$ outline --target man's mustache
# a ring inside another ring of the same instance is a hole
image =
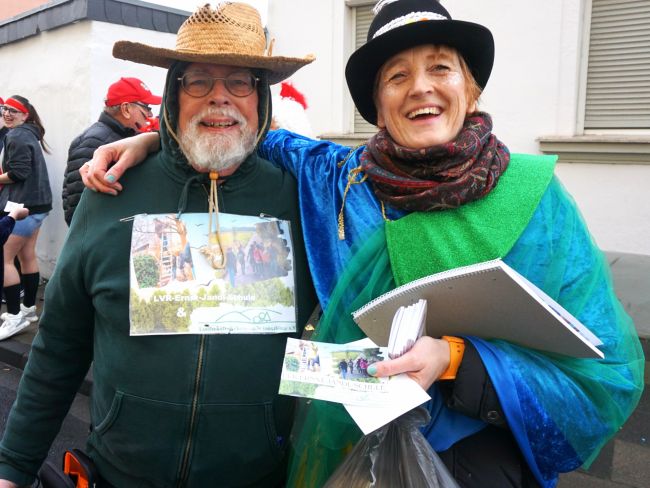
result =
[[[233,107],[209,107],[204,109],[199,113],[192,117],[190,121],[193,125],[198,125],[203,118],[211,116],[216,117],[226,117],[232,119],[244,128],[248,123],[239,110]]]

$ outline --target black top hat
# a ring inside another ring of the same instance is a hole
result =
[[[445,8],[437,0],[382,0],[377,4],[375,16],[368,31],[367,42],[352,54],[346,66],[346,78],[351,95],[357,108],[364,119],[376,126],[377,114],[373,96],[374,85],[377,73],[383,64],[394,55],[411,48],[426,44],[443,45],[455,48],[466,62],[479,86],[483,89],[487,83],[492,69],[494,58],[494,41],[491,32],[485,27],[475,23],[453,20]]]

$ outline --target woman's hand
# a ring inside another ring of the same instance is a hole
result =
[[[4,480],[0,480],[0,488],[20,488],[19,485],[16,484],[10,481]]]
[[[8,216],[12,217],[15,221],[21,220],[25,218],[29,215],[29,211],[27,208],[23,207],[16,207],[10,211],[8,215]],[[0,487],[1,488],[1,484]]]
[[[122,190],[122,186],[117,181],[128,168],[135,166],[144,160],[148,154],[159,150],[159,133],[145,133],[101,146],[94,153],[94,157],[80,168],[80,172],[84,185],[92,190],[115,195]]]
[[[420,338],[408,352],[396,359],[383,361],[375,363],[368,368],[368,374],[379,377],[390,376],[401,373],[406,373],[420,385],[426,391],[446,370],[449,366],[450,358],[450,349],[447,341],[426,336]]]

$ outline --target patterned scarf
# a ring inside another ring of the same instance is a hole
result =
[[[499,178],[508,166],[510,155],[508,148],[492,134],[492,119],[488,113],[476,112],[466,118],[463,127],[454,141],[422,149],[411,149],[397,145],[386,131],[382,130],[370,139],[361,157],[361,169],[372,182],[375,194],[382,201],[405,211],[426,211],[456,208],[464,204],[484,197],[495,187]]]

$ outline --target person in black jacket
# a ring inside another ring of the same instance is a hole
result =
[[[37,319],[35,301],[40,277],[35,249],[40,227],[52,207],[52,197],[47,168],[43,151],[50,153],[44,140],[45,130],[33,105],[25,97],[14,95],[5,101],[2,112],[5,125],[10,129],[5,138],[0,179],[0,210],[9,211],[7,203],[22,204],[30,211],[28,217],[16,223],[10,236],[4,245],[4,270],[3,291],[7,304],[7,312],[0,317],[4,321],[0,326],[0,337],[4,339],[18,333]],[[18,256],[22,276],[18,271],[14,262]],[[20,303],[21,282],[24,289],[23,304]]]
[[[75,209],[80,199],[84,186],[79,173],[80,167],[92,158],[95,150],[101,145],[134,135],[137,131],[146,128],[148,118],[152,116],[150,104],[157,105],[161,104],[161,97],[154,95],[142,81],[136,78],[127,78],[123,77],[109,87],[105,102],[105,107],[98,120],[72,141],[69,150],[63,185],[62,198],[65,222],[70,225]]]

